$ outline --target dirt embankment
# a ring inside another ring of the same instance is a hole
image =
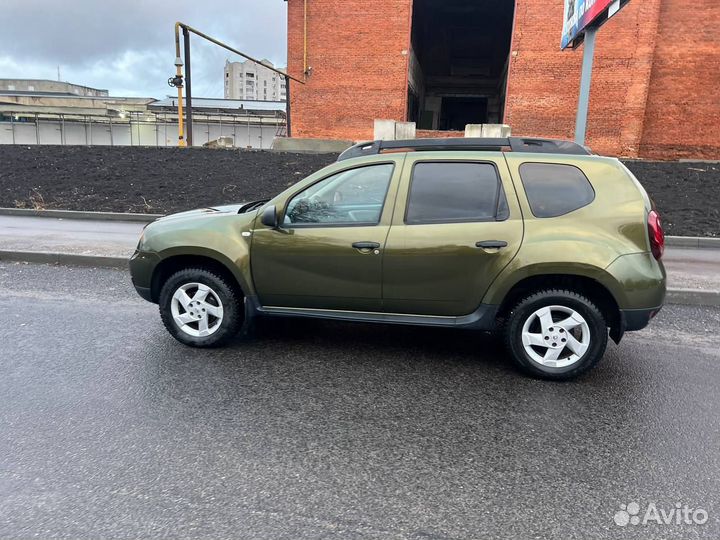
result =
[[[216,204],[257,199],[274,195],[318,169],[334,161],[337,155],[311,155],[227,150],[119,147],[0,146],[0,207],[26,207],[41,206],[47,209],[60,209],[129,212],[168,213]]]
[[[272,196],[316,170],[334,161],[336,156],[332,154],[316,155],[225,150],[122,147],[0,146],[0,207],[10,207],[131,212],[168,213],[204,206],[243,201]],[[627,165],[636,175],[655,201],[663,217],[667,233],[676,235],[720,236],[720,164],[628,161]]]

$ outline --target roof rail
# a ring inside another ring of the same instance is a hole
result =
[[[396,140],[391,141],[379,140],[356,144],[343,152],[338,156],[338,161],[364,156],[388,153],[419,151],[503,151],[576,155],[591,155],[590,149],[570,141],[545,139],[509,137],[507,138],[447,138]]]

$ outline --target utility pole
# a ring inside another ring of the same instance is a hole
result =
[[[592,75],[597,28],[591,27],[585,30],[582,68],[581,73],[580,89],[577,114],[576,119],[575,138],[575,142],[581,145],[585,145],[586,139],[587,125]]]
[[[286,88],[286,135],[289,139],[291,136],[291,103],[290,86],[290,82],[291,78],[287,75],[285,76]]]
[[[576,47],[584,40],[583,56],[575,133],[575,142],[584,146],[586,141],[589,105],[596,39],[596,35],[600,27],[618,12],[630,0],[595,0],[589,3],[585,1],[585,10],[577,13],[574,0],[565,0],[565,21],[563,29],[562,48]]]
[[[191,80],[191,69],[190,46],[190,34],[187,27],[183,27],[184,54],[185,68],[185,76],[186,98],[185,107],[186,123],[186,137],[187,145],[192,147],[193,143],[192,95]]]

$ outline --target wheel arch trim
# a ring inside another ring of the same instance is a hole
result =
[[[580,263],[565,264],[551,263],[539,263],[518,268],[508,268],[496,278],[483,299],[483,303],[498,304],[504,304],[508,294],[522,282],[532,278],[536,279],[545,277],[552,278],[571,278],[591,279],[608,291],[619,308],[625,307],[626,299],[621,284],[617,282],[613,276],[604,269],[592,265]]]
[[[243,273],[242,264],[246,264],[247,256],[239,261],[233,261],[228,257],[222,253],[212,249],[199,246],[187,247],[183,247],[169,248],[158,253],[159,260],[152,272],[151,283],[150,289],[153,299],[157,300],[161,286],[159,280],[162,275],[162,269],[166,267],[171,261],[175,260],[186,259],[190,260],[196,258],[199,262],[203,259],[212,261],[216,264],[220,265],[232,276],[245,297],[253,293],[252,285]]]

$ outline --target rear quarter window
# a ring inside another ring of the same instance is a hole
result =
[[[540,218],[548,218],[561,216],[579,209],[590,204],[595,198],[594,189],[585,175],[579,168],[571,165],[536,163],[526,163],[521,165],[519,169],[522,182],[533,216]]]

